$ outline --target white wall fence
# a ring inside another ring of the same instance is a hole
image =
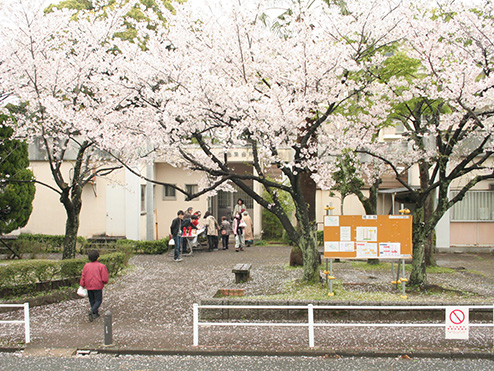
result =
[[[285,306],[271,305],[205,305],[193,304],[193,346],[199,346],[199,326],[229,326],[233,327],[238,326],[267,327],[307,327],[308,331],[309,347],[314,347],[314,329],[317,327],[420,327],[446,327],[446,321],[443,323],[401,323],[397,322],[393,323],[389,322],[382,323],[334,322],[314,322],[314,310],[339,310],[350,311],[355,310],[382,311],[386,310],[407,311],[433,310],[444,311],[452,306],[340,306],[336,305],[332,306],[316,306],[311,304],[305,305],[289,305]],[[307,310],[307,322],[298,323],[292,322],[199,322],[199,309],[231,309],[276,310]],[[494,327],[494,305],[461,305],[469,310],[491,310],[493,313],[493,319],[492,323],[470,323],[469,327]]]
[[[30,322],[29,303],[25,303],[23,304],[0,304],[0,307],[17,308],[24,308],[24,319],[22,320],[0,320],[0,324],[24,324],[25,330],[25,344],[30,343],[31,338],[30,335]]]

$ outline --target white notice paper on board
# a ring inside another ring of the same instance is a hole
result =
[[[354,252],[355,250],[355,243],[353,242],[340,242],[340,252]]]
[[[336,227],[339,226],[339,217],[337,216],[325,216],[324,219],[324,226],[332,227]]]
[[[340,227],[340,241],[351,241],[351,227],[347,226],[343,226],[345,227]]]
[[[357,248],[357,258],[377,258],[378,254],[377,243],[357,242],[356,246]]]
[[[336,241],[332,242],[325,241],[324,244],[324,252],[339,252],[339,242]]]
[[[399,243],[380,243],[379,246],[379,257],[383,258],[387,258],[400,257],[401,255],[401,244]]]
[[[366,241],[377,242],[377,227],[357,227],[357,235],[356,240],[359,241]]]

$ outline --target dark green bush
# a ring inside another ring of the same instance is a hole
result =
[[[168,251],[168,246],[169,238],[167,237],[161,240],[149,241],[132,241],[131,246],[132,244],[132,251],[137,254],[162,254]]]
[[[89,261],[87,257],[83,258],[67,259],[58,261],[60,268],[60,276],[62,279],[74,277],[80,275],[85,264]]]
[[[32,252],[26,247],[27,243],[28,242],[32,243],[32,246],[39,246],[42,248],[38,248],[39,252],[61,252],[63,249],[64,235],[55,235],[33,234],[21,234],[17,237],[17,241],[12,241],[12,243],[15,247],[19,247],[23,249],[23,252],[28,253]],[[77,243],[82,244],[86,241],[85,237],[77,237]]]
[[[318,231],[317,232],[317,242],[318,246],[322,246],[324,243],[324,231],[320,231],[322,230]]]
[[[3,265],[0,265],[0,289],[5,288],[26,285],[34,285],[38,282],[48,282],[60,279],[67,279],[77,277],[81,275],[83,267],[88,261],[87,257],[83,258],[60,260],[22,260]],[[125,253],[121,252],[116,252],[111,254],[101,255],[99,261],[107,266],[110,276],[113,277],[119,274],[125,266],[128,260]]]
[[[126,264],[128,260],[125,253],[121,252],[115,252],[115,253],[103,255],[98,259],[102,264],[105,264],[109,272],[110,277],[117,276],[122,270]]]

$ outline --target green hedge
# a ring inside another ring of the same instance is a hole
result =
[[[47,252],[58,252],[62,250],[65,236],[63,235],[55,235],[33,234],[20,234],[14,244],[18,242],[22,243],[24,241],[41,244],[43,246],[43,250]],[[83,237],[77,237],[77,243],[82,244],[87,240]]]
[[[169,241],[168,237],[160,240],[150,241],[121,240],[118,240],[116,243],[117,248],[115,249],[118,251],[125,248],[125,247],[130,248],[133,253],[138,254],[162,254],[168,251],[169,247],[168,245]]]
[[[95,242],[79,236],[77,239],[79,247],[78,251],[85,256],[89,250],[95,249],[99,251],[101,255],[116,252],[122,252],[126,254],[126,263],[131,254],[162,254],[168,251],[169,238],[167,237],[160,240],[152,241],[139,241],[123,239],[105,243]],[[37,254],[55,252],[62,252],[63,247],[64,235],[25,234],[20,234],[16,240],[6,242],[13,247],[21,256],[25,254],[31,254],[31,258],[36,258]]]
[[[67,279],[80,276],[84,265],[89,261],[86,256],[85,258],[58,260],[24,260],[12,262],[8,264],[0,265],[0,288],[8,288],[17,286],[34,285],[39,282],[49,282],[55,280]],[[128,262],[128,258],[125,253],[119,252],[100,256],[99,261],[107,266],[110,276],[113,277],[119,274]]]

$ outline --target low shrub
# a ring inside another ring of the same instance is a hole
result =
[[[13,241],[14,245],[18,243],[29,242],[33,243],[33,246],[37,245],[41,245],[41,250],[44,252],[61,252],[63,248],[63,244],[65,236],[63,235],[55,235],[33,234],[20,234],[14,242]],[[82,244],[87,240],[83,237],[79,236],[77,239],[77,244]]]
[[[24,260],[12,262],[8,264],[0,265],[0,289],[23,287],[23,290],[28,292],[33,290],[38,282],[50,282],[57,280],[71,279],[80,276],[84,265],[89,261],[86,257],[82,258],[61,260]],[[110,276],[113,277],[119,274],[123,269],[129,260],[124,252],[116,252],[111,254],[100,255],[99,261],[107,266]]]
[[[168,251],[168,246],[169,238],[167,237],[160,240],[148,241],[141,241],[125,240],[117,241],[117,246],[129,246],[132,248],[132,252],[136,254],[162,254]]]
[[[324,243],[324,231],[320,230],[318,230],[317,233],[317,242],[318,246],[322,246]]]
[[[103,264],[105,264],[109,272],[110,278],[118,275],[128,263],[128,259],[125,253],[121,252],[116,252],[110,254],[102,255],[98,260]]]

